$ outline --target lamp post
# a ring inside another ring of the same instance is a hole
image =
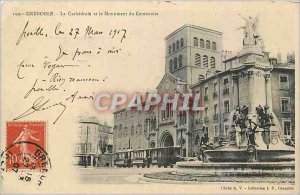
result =
[[[85,169],[87,167],[88,153],[87,155],[88,151],[88,136],[89,128],[87,125],[87,132],[85,144],[85,164],[84,162]]]

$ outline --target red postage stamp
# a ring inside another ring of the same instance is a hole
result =
[[[34,121],[18,122],[12,121],[14,122],[7,122],[7,132],[6,143],[7,141],[6,150],[6,167],[8,170],[13,169],[38,169],[38,170],[46,168],[48,164],[49,160],[47,152],[46,143],[46,133],[47,123],[43,121]]]

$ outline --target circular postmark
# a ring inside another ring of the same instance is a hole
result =
[[[36,182],[39,187],[42,184],[46,177],[46,173],[51,169],[51,161],[45,149],[40,146],[36,143],[28,141],[19,141],[12,144],[5,149],[1,154],[1,172],[11,172],[16,174],[18,179],[25,182]],[[1,175],[1,176],[3,180],[3,175]]]

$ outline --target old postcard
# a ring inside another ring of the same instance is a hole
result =
[[[299,104],[299,1],[223,1],[212,1],[2,1],[0,10],[1,20],[1,136],[1,173],[0,194],[299,194],[299,121]]]

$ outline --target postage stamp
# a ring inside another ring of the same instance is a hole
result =
[[[43,169],[48,168],[49,164],[48,161],[46,137],[46,131],[47,123],[43,121],[28,121],[24,122],[7,122],[6,153],[6,170],[18,169],[22,170],[31,169],[35,169],[39,170]]]

